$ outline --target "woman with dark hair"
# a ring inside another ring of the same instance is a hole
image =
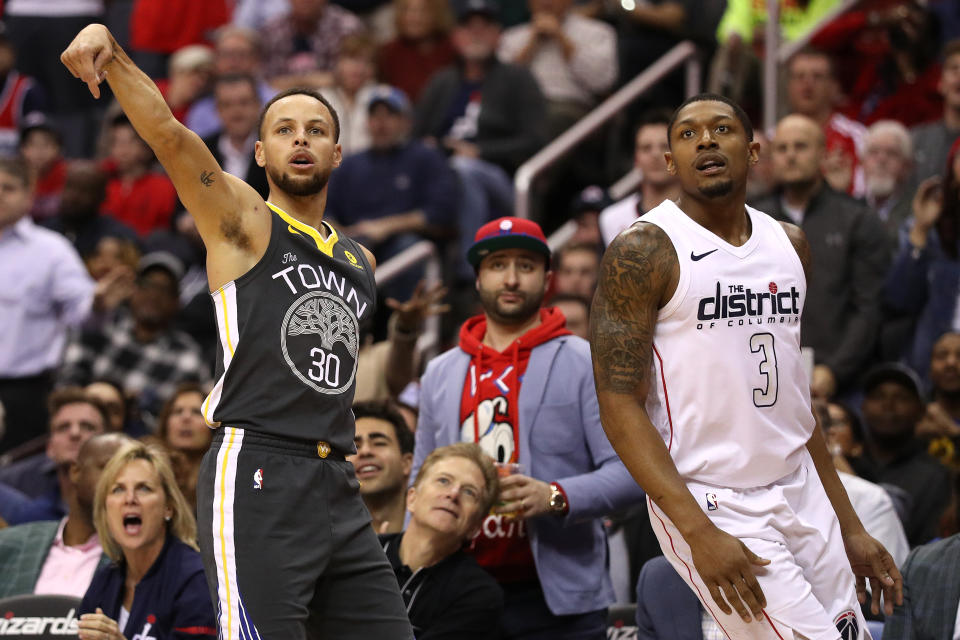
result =
[[[960,153],[960,138],[950,148],[944,178],[932,177],[921,183],[914,197],[912,217],[907,220],[902,230],[899,249],[889,273],[884,293],[884,305],[891,312],[916,318],[916,327],[911,344],[905,345],[903,356],[907,364],[926,378],[934,342],[953,327],[960,290]]]
[[[397,37],[383,46],[379,56],[380,81],[402,89],[409,97],[412,102],[416,102],[421,91],[435,72],[453,63],[455,59],[455,52],[449,36],[453,21],[448,0],[394,0]]]
[[[184,383],[179,386],[163,408],[159,416],[156,435],[162,445],[169,451],[177,483],[195,513],[196,507],[196,490],[201,462],[212,441],[212,432],[206,424],[202,414],[201,406],[206,395],[204,388],[196,383]]]

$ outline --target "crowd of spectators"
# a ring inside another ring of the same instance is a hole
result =
[[[678,190],[664,158],[670,114],[684,96],[681,74],[670,75],[534,184],[535,216],[547,232],[573,221],[573,239],[519,268],[517,283],[468,252],[478,239],[514,233],[514,177],[521,165],[677,42],[691,38],[700,48],[706,86],[742,101],[750,114],[759,116],[764,15],[751,0],[516,0],[112,0],[5,0],[0,7],[0,527],[1,592],[83,594],[87,624],[112,624],[132,635],[146,624],[118,589],[148,561],[166,567],[150,579],[179,580],[206,602],[191,530],[199,463],[211,440],[202,414],[218,338],[207,289],[205,253],[192,219],[146,143],[107,95],[99,101],[59,63],[59,52],[89,22],[105,22],[157,84],[174,115],[201,138],[224,169],[268,196],[267,174],[255,159],[261,106],[279,91],[301,84],[318,88],[338,112],[343,161],[330,178],[326,219],[373,251],[380,265],[422,240],[435,243],[445,286],[425,288],[421,264],[383,286],[378,321],[359,352],[355,465],[364,498],[418,630],[466,639],[594,629],[613,602],[637,602],[641,637],[707,637],[712,621],[688,592],[672,587],[649,528],[642,494],[624,472],[601,429],[584,342],[602,253],[614,237]],[[838,1],[782,2],[781,27],[785,41],[810,40],[783,64],[776,129],[756,132],[763,154],[750,177],[750,205],[804,230],[814,259],[801,333],[815,406],[842,480],[867,528],[891,550],[906,575],[906,601],[886,623],[892,638],[915,638],[933,610],[956,611],[960,592],[936,587],[960,561],[960,162],[960,14],[953,1],[866,0],[817,27]],[[118,495],[132,482],[150,483],[167,501],[145,508],[134,524],[115,516],[98,478],[105,465]],[[438,473],[474,490],[454,531],[432,529],[428,504],[438,497]],[[488,292],[516,286],[541,322],[538,334],[514,335]],[[213,613],[169,602],[161,627],[215,628]],[[452,352],[428,361],[416,346],[429,316],[442,315],[440,346]],[[154,555],[123,547],[127,527],[153,527]],[[667,622],[689,610],[699,636],[677,631]],[[497,479],[478,450],[457,447],[467,440],[512,473]],[[613,185],[630,169],[637,185],[615,202]],[[415,606],[405,589],[430,584]],[[467,394],[462,377],[478,377]],[[488,630],[470,637],[465,625]]]

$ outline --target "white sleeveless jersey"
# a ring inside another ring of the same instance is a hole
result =
[[[803,458],[803,451],[815,425],[810,407],[809,384],[800,353],[800,321],[806,290],[804,270],[796,252],[780,223],[760,211],[746,207],[752,223],[751,238],[741,247],[730,245],[685,215],[672,201],[667,200],[640,218],[661,228],[670,238],[678,256],[680,276],[676,292],[659,314],[654,335],[651,386],[646,403],[648,414],[665,441],[682,478],[733,489],[764,486],[795,471]]]

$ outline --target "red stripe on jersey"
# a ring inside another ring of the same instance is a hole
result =
[[[202,626],[194,626],[190,627],[174,628],[176,632],[184,633],[190,635],[209,635],[216,636],[217,632],[215,628]]]
[[[657,519],[661,525],[670,542],[671,549],[676,557],[684,566],[687,570],[691,585],[693,586],[705,607],[720,627],[724,634],[729,638],[730,634],[726,632],[719,620],[718,616],[715,614],[707,603],[708,601],[704,598],[692,576],[692,571],[689,565],[680,557],[675,548],[673,540],[664,522],[656,512],[652,500],[648,497],[648,507],[650,511]]]
[[[670,428],[670,441],[668,445],[668,452],[672,448],[673,430],[672,418],[666,384],[664,374],[663,361],[654,344],[653,351],[656,356],[659,363],[660,376],[663,390],[668,417],[668,421]]]
[[[767,611],[763,611],[764,616],[779,639],[783,640],[783,638],[777,629],[775,625],[766,612]]]

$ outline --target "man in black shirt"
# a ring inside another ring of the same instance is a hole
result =
[[[497,582],[462,550],[479,530],[484,516],[489,512],[499,491],[498,474],[491,460],[475,443],[459,443],[435,449],[425,460],[407,496],[407,509],[412,516],[404,533],[381,536],[384,549],[397,577],[409,618],[418,640],[492,640],[498,638],[503,605],[503,594]]]

